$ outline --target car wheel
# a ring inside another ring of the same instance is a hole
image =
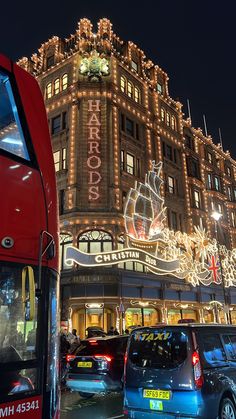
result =
[[[228,398],[224,398],[221,403],[220,408],[220,410],[219,419],[236,419],[236,410],[234,405],[232,401]]]
[[[93,397],[94,395],[94,393],[91,393],[79,392],[79,395],[83,398],[84,398],[88,399]]]

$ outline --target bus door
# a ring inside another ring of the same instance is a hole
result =
[[[41,394],[42,380],[40,372],[41,356],[40,350],[39,331],[38,327],[40,323],[38,299],[35,294],[37,273],[32,266],[25,266],[20,264],[0,262],[0,368],[1,372],[0,387],[0,417],[14,417],[28,418],[33,417],[37,419],[42,417],[42,396]]]

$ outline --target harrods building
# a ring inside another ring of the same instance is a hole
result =
[[[37,78],[45,100],[52,143],[57,180],[61,239],[61,320],[76,328],[83,337],[88,326],[101,326],[105,331],[112,325],[122,327],[118,320],[122,319],[124,328],[136,325],[154,325],[161,321],[176,323],[181,319],[191,319],[202,322],[226,322],[223,286],[215,284],[194,286],[184,279],[169,275],[157,275],[140,262],[129,260],[110,265],[87,267],[65,261],[66,249],[71,245],[86,253],[100,254],[127,247],[124,220],[124,209],[127,195],[137,182],[145,183],[145,176],[152,167],[154,161],[163,163],[160,173],[163,182],[159,190],[166,208],[165,226],[174,231],[192,234],[195,226],[200,226],[213,238],[217,235],[218,244],[223,244],[229,249],[236,247],[236,163],[228,152],[210,136],[205,136],[201,129],[193,127],[190,119],[183,114],[181,103],[172,99],[168,89],[168,75],[148,58],[139,46],[130,41],[123,41],[113,32],[112,23],[106,18],[99,20],[97,28],[87,19],[81,19],[75,32],[66,39],[61,39],[55,36],[45,42],[31,58],[22,58],[18,63]],[[236,323],[236,288],[230,287],[225,290],[230,310],[231,323]],[[222,216],[216,228],[210,213],[216,209]]]

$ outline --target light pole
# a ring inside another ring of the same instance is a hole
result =
[[[219,261],[220,272],[221,276],[223,293],[224,303],[224,309],[226,316],[227,324],[231,323],[230,320],[229,314],[229,310],[228,301],[226,293],[224,277],[223,273],[221,257],[220,252],[218,237],[218,222],[222,216],[222,214],[216,211],[214,211],[211,215],[215,222],[215,235],[217,247],[217,249]]]

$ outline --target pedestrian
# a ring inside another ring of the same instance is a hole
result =
[[[125,334],[129,334],[129,329],[126,328],[125,330]]]
[[[108,331],[107,335],[114,335],[114,328],[112,325]]]
[[[119,333],[117,329],[118,328],[115,328],[114,333],[114,335],[119,335]]]
[[[73,343],[81,344],[80,343],[80,338],[78,334],[77,336],[77,330],[76,329],[72,329],[72,335],[74,336],[72,344]]]
[[[64,356],[69,352],[70,348],[70,344],[67,339],[65,334],[64,331],[61,331],[60,336],[60,352],[62,358]]]

